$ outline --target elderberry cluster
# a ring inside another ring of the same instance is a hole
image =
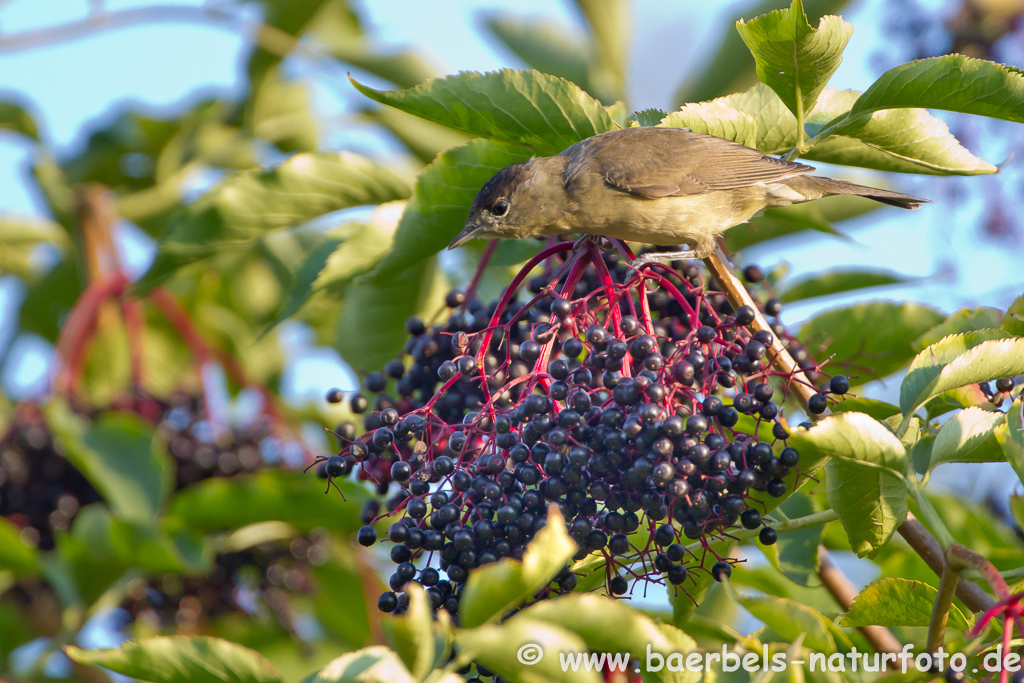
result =
[[[366,547],[386,539],[395,569],[377,607],[386,612],[402,612],[408,603],[402,588],[414,580],[425,587],[433,605],[456,615],[462,588],[474,569],[506,557],[521,558],[529,541],[546,523],[548,505],[557,504],[579,549],[576,560],[597,552],[605,557],[607,591],[617,596],[628,592],[630,578],[670,584],[684,591],[696,572],[709,571],[719,581],[730,572],[729,560],[714,556],[709,542],[736,527],[760,531],[761,543],[774,544],[777,532],[765,524],[752,491],[780,498],[788,492],[784,478],[799,464],[799,453],[784,443],[789,434],[780,420],[779,388],[791,379],[771,369],[772,345],[783,329],[752,331],[756,311],[746,306],[733,311],[724,294],[708,289],[696,265],[658,266],[638,273],[616,252],[601,253],[593,243],[546,249],[550,271],[527,280],[532,297],[521,297],[519,286],[539,260],[529,263],[500,298],[489,305],[456,291],[448,295],[448,320],[431,326],[411,317],[404,355],[364,378],[364,391],[373,396],[373,411],[363,392],[347,398],[352,411],[365,416],[362,436],[350,422],[339,427],[340,453],[322,460],[320,475],[332,479],[355,472],[387,495],[387,514],[395,518],[383,539],[378,539],[375,509],[366,510],[357,541]],[[578,578],[567,566],[543,595],[574,590]],[[333,389],[327,400],[340,403],[347,397]],[[554,256],[573,248],[563,262]]]

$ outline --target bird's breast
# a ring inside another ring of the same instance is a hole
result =
[[[659,245],[672,245],[705,240],[747,220],[765,206],[765,190],[760,185],[732,190],[650,199],[602,188],[604,192],[575,198],[578,208],[572,219],[578,232],[596,234]]]

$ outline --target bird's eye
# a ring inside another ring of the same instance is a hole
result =
[[[507,201],[503,199],[499,199],[499,200],[495,202],[491,210],[491,212],[494,216],[501,217],[508,213],[509,205]]]

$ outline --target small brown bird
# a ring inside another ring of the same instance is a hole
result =
[[[784,206],[838,194],[857,195],[902,208],[915,209],[928,200],[833,179],[806,175],[816,169],[804,164],[784,161],[727,139],[668,127],[632,127],[596,135],[573,145],[557,155],[511,165],[498,172],[481,188],[471,207],[465,229],[448,245],[451,250],[474,238],[518,238],[579,233],[605,236],[659,245],[689,244],[690,250],[667,253],[650,253],[633,263],[705,257],[714,252],[716,236],[767,208]]]

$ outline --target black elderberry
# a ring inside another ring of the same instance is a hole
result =
[[[828,398],[823,394],[817,393],[808,398],[807,407],[808,412],[814,415],[819,415],[825,412],[828,406]]]
[[[737,412],[746,414],[752,410],[755,404],[755,400],[754,397],[746,393],[737,393],[733,400],[733,407]]]
[[[446,296],[445,301],[447,307],[452,308],[458,307],[464,304],[466,300],[465,294],[463,292],[456,290],[450,290]]]
[[[382,372],[371,372],[365,377],[363,385],[367,392],[374,393],[383,392],[387,385],[387,381]]]
[[[735,313],[735,321],[739,326],[746,327],[756,319],[756,315],[755,311],[752,307],[744,305],[737,309]]]
[[[628,582],[624,577],[617,575],[610,580],[608,586],[610,592],[614,595],[621,595],[626,593],[628,589]]]
[[[595,324],[590,326],[586,331],[585,337],[588,343],[593,346],[599,346],[608,340],[608,332],[604,327]]]
[[[744,278],[750,283],[757,283],[763,281],[764,277],[764,273],[759,266],[752,264],[745,267],[743,271]]]
[[[766,330],[759,330],[752,335],[753,340],[757,341],[763,344],[764,346],[769,347],[774,343],[774,337],[772,333]]]
[[[327,402],[333,404],[337,404],[342,402],[344,398],[343,392],[337,388],[333,388],[327,392],[326,397]]]
[[[771,298],[765,302],[765,313],[770,316],[774,317],[780,315],[782,308],[782,303],[776,298]]]
[[[693,415],[686,419],[686,432],[692,435],[698,435],[707,431],[708,427],[708,419],[702,415]]]
[[[721,582],[731,578],[731,566],[728,562],[722,561],[718,561],[712,566],[711,573],[715,581]]]
[[[846,394],[850,388],[850,383],[849,378],[843,375],[835,375],[830,379],[829,390],[832,394],[842,395]],[[1009,382],[1009,388],[1003,389],[999,389],[999,383],[1006,380],[997,380],[997,389],[1000,391],[1010,391],[1013,387],[1012,378]]]
[[[958,671],[950,667],[943,672],[944,680],[948,683],[963,683],[966,679],[965,675],[962,671]],[[1013,678],[1013,683],[1024,683],[1024,676],[1018,674]]]
[[[566,357],[573,359],[578,358],[583,352],[584,347],[580,339],[573,337],[562,343],[562,351]]]
[[[421,498],[413,498],[407,504],[406,509],[409,516],[415,519],[421,519],[426,515],[427,509],[426,503]]]
[[[744,355],[752,360],[759,360],[764,357],[766,353],[766,346],[760,342],[755,340],[752,340],[746,344],[744,348]]]
[[[389,591],[381,594],[378,599],[377,606],[380,611],[386,613],[391,613],[398,607],[398,598],[394,592]]]
[[[680,564],[674,564],[667,570],[667,578],[669,582],[674,585],[682,584],[686,580],[688,573],[686,567]]]
[[[784,496],[787,490],[786,484],[782,479],[774,478],[768,482],[766,490],[770,496],[778,498]]]
[[[758,537],[761,544],[766,545],[771,545],[775,544],[778,538],[777,531],[771,527],[763,527],[759,533]]]
[[[675,541],[675,528],[670,524],[666,524],[661,526],[655,531],[654,540],[657,545],[664,547],[669,545]]]
[[[368,402],[366,398],[360,394],[355,394],[350,399],[350,408],[354,414],[360,414],[365,412],[368,407]]]
[[[739,420],[739,413],[733,408],[729,407],[722,410],[722,411],[717,418],[719,423],[724,427],[730,428],[736,425]]]
[[[755,386],[753,390],[753,397],[757,402],[764,403],[771,400],[774,394],[774,387],[769,383],[762,383]]]
[[[327,475],[332,478],[344,477],[348,473],[350,469],[346,460],[336,455],[330,457],[326,462],[325,471]]]
[[[462,356],[457,360],[456,365],[459,372],[465,377],[471,377],[477,375],[479,369],[478,364],[475,358],[471,356]]]
[[[750,507],[741,513],[740,520],[743,527],[750,530],[758,528],[761,525],[762,517],[759,511]]]
[[[608,548],[611,553],[615,555],[621,555],[627,553],[630,549],[630,544],[627,536],[622,533],[613,534],[608,541]]]
[[[390,471],[392,479],[400,483],[408,481],[413,473],[411,467],[408,462],[401,461],[397,461],[392,464]]]
[[[360,528],[357,534],[357,542],[361,545],[367,547],[371,546],[377,541],[377,533],[374,527],[370,526],[365,526]]]
[[[560,318],[565,319],[570,317],[572,313],[572,304],[567,300],[559,297],[554,299],[551,304],[551,313]]]
[[[696,331],[695,335],[698,342],[706,344],[711,342],[715,339],[716,335],[714,328],[706,326],[701,326]]]

